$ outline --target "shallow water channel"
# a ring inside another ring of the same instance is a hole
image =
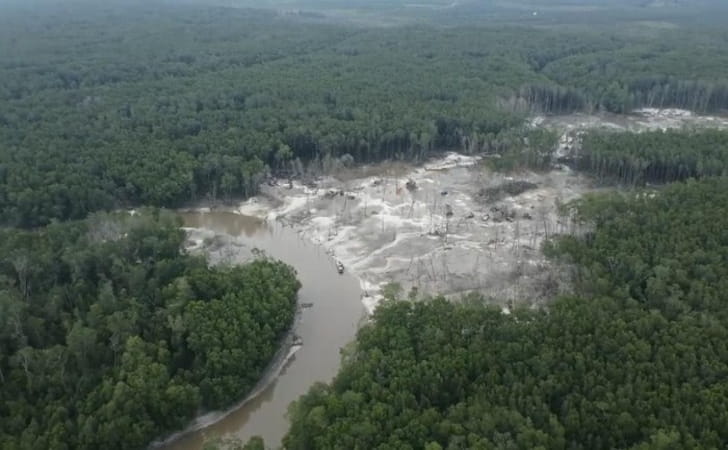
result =
[[[190,228],[190,236],[213,236],[224,245],[215,252],[220,260],[222,256],[229,262],[242,262],[249,258],[252,249],[257,248],[271,257],[282,260],[295,268],[302,285],[299,295],[299,304],[312,304],[312,307],[302,308],[294,332],[304,343],[279,372],[274,367],[270,383],[263,386],[256,396],[230,412],[218,421],[220,414],[211,414],[200,419],[201,422],[215,422],[186,434],[163,447],[168,450],[200,450],[206,438],[223,435],[234,435],[246,441],[252,436],[258,435],[264,438],[268,447],[277,448],[288,427],[286,415],[289,404],[303,394],[317,381],[330,381],[340,367],[341,349],[353,340],[358,326],[364,315],[359,281],[348,273],[338,275],[334,260],[320,247],[302,240],[292,228],[233,213],[212,211],[181,213],[186,227]]]

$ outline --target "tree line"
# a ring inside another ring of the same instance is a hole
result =
[[[349,160],[420,159],[447,148],[490,155],[495,168],[548,168],[556,135],[547,131],[524,131],[523,120],[532,113],[561,113],[600,109],[622,113],[639,106],[682,107],[704,112],[726,108],[726,33],[689,27],[642,34],[494,25],[451,28],[416,26],[371,29],[300,21],[263,11],[143,2],[131,5],[106,2],[77,9],[2,10],[0,31],[0,224],[30,229],[0,228],[0,447],[11,449],[82,448],[142,448],[159,435],[182,427],[194,414],[242,397],[255,384],[293,320],[298,283],[290,266],[264,259],[237,268],[210,268],[203,259],[184,254],[181,224],[168,213],[152,209],[136,215],[90,213],[134,205],[177,206],[189,201],[253,195],[266,176],[315,176]],[[725,282],[726,181],[707,178],[642,195],[589,197],[574,205],[574,218],[594,228],[585,235],[555,241],[546,251],[574,265],[578,298],[558,299],[548,310],[501,313],[474,296],[454,305],[438,298],[424,303],[387,303],[378,310],[333,384],[317,386],[291,409],[292,426],[285,443],[288,448],[716,448],[726,441]],[[587,136],[582,170],[634,185],[724,174],[724,131]],[[247,448],[262,448],[256,439]]]
[[[661,130],[637,133],[627,132],[594,131],[586,134],[582,141],[582,147],[576,158],[576,168],[592,175],[602,182],[612,181],[629,186],[642,186],[646,183],[666,183],[693,178],[727,175],[728,161],[728,131],[713,129],[699,129],[695,130]]]
[[[293,322],[298,284],[292,267],[265,258],[242,266],[209,268],[204,258],[191,256],[182,251],[185,238],[179,218],[166,211],[146,210],[135,215],[98,213],[81,222],[54,223],[38,231],[0,230],[0,444],[3,449],[141,449],[164,433],[181,429],[200,411],[223,408],[245,396],[258,380]]]
[[[611,37],[612,47],[605,46],[592,52],[575,52],[547,62],[540,71],[552,81],[552,92],[558,86],[575,88],[582,96],[588,110],[602,109],[618,113],[625,113],[635,108],[645,107],[689,109],[699,113],[719,112],[728,109],[728,80],[720,72],[728,65],[728,55],[724,50],[728,35],[710,27],[685,26],[684,33],[669,32],[657,33],[657,40],[636,38],[629,30],[624,29],[624,34]],[[564,103],[554,103],[560,107]],[[554,97],[553,93],[546,98]]]
[[[371,29],[309,22],[264,11],[155,3],[136,4],[129,8],[109,1],[69,13],[51,6],[41,11],[3,14],[0,30],[0,160],[0,224],[25,227],[43,226],[55,219],[82,219],[90,212],[137,205],[174,206],[202,199],[214,201],[252,195],[267,176],[314,176],[344,161],[364,162],[387,159],[421,159],[448,148],[469,152],[492,152],[495,137],[521,128],[525,117],[535,112],[560,113],[601,108],[621,112],[640,105],[679,106],[707,111],[725,107],[725,69],[728,65],[724,33],[693,29],[679,35],[669,30],[638,36],[618,31],[529,28],[491,24],[453,29],[422,25]]]
[[[286,449],[483,449],[498,448],[589,449],[722,448],[728,440],[725,422],[728,418],[728,310],[725,299],[728,262],[728,178],[710,178],[672,185],[658,192],[591,195],[572,205],[575,219],[593,227],[586,235],[559,238],[548,245],[548,254],[574,265],[576,296],[558,299],[543,310],[517,309],[507,314],[474,295],[454,303],[438,297],[425,302],[389,301],[377,308],[371,323],[360,329],[355,349],[345,356],[343,368],[331,384],[318,384],[290,408],[292,424],[284,443]]]

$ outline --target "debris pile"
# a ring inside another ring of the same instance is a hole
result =
[[[516,181],[509,181],[497,186],[480,189],[477,195],[482,199],[488,202],[495,202],[500,200],[507,196],[514,197],[530,190],[536,189],[538,186],[534,183],[517,179]]]

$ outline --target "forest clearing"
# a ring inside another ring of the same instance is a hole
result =
[[[279,222],[294,229],[303,239],[320,246],[333,258],[340,259],[361,281],[362,299],[370,314],[385,294],[382,289],[391,283],[398,284],[402,295],[432,292],[453,296],[475,291],[500,303],[504,308],[525,302],[533,306],[568,291],[563,269],[554,267],[540,250],[544,240],[553,235],[575,232],[578,228],[559,207],[599,188],[594,180],[556,161],[579,148],[579,134],[592,130],[641,131],[693,128],[728,128],[728,118],[720,116],[699,116],[683,110],[639,110],[632,115],[596,115],[580,114],[532,118],[529,125],[556,131],[560,137],[553,154],[553,167],[543,171],[523,170],[506,174],[489,168],[483,158],[454,153],[419,165],[381,163],[348,171],[342,177],[324,176],[311,183],[280,181],[261,186],[262,193],[233,208],[223,207],[243,215]],[[529,189],[490,197],[486,193],[517,183],[527,183]],[[415,189],[408,189],[407,182],[414,182]]]

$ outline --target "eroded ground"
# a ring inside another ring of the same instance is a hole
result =
[[[536,304],[565,290],[564,273],[543,257],[540,246],[549,235],[571,231],[568,221],[560,216],[558,206],[595,189],[589,179],[561,166],[547,173],[524,172],[507,175],[492,172],[473,157],[453,153],[423,166],[389,165],[368,166],[333,177],[324,178],[311,185],[282,183],[264,188],[262,195],[241,205],[237,212],[280,222],[292,227],[305,239],[315,243],[360,278],[364,293],[363,302],[370,312],[381,299],[382,289],[389,282],[400,283],[404,294],[409,292],[453,294],[477,291],[508,307],[513,303]],[[646,109],[629,116],[585,115],[581,114],[533,119],[530,124],[558,130],[563,133],[560,146],[574,148],[580,131],[598,127],[635,131],[697,126],[728,127],[727,118],[698,116],[685,111]]]
[[[589,181],[566,169],[543,174],[527,172],[511,176],[490,172],[473,157],[451,154],[445,158],[404,173],[391,174],[385,166],[380,166],[378,174],[343,181],[333,178],[320,179],[315,187],[298,184],[266,187],[264,195],[241,205],[239,212],[282,222],[296,229],[302,237],[319,245],[361,279],[365,304],[370,312],[379,300],[382,287],[389,282],[398,282],[406,293],[414,288],[421,292],[450,294],[478,291],[503,302],[521,301],[534,302],[553,295],[559,287],[558,277],[540,252],[541,243],[549,234],[565,231],[565,224],[558,218],[557,205],[575,198],[591,189]]]

